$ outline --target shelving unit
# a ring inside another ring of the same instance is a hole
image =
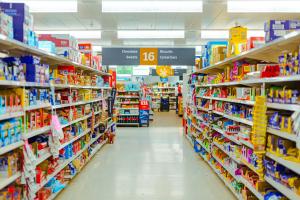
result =
[[[176,92],[176,87],[171,87],[167,86],[163,87],[153,86],[152,89],[153,92],[152,97],[152,104],[153,104],[155,109],[159,109],[160,107],[160,101],[162,96],[169,96],[170,110],[176,110],[176,95],[175,90]]]
[[[140,95],[140,91],[117,91],[116,102],[116,106],[118,110],[118,120],[117,125],[120,126],[139,126],[139,107]]]
[[[299,89],[295,85],[300,83],[300,74],[296,75],[266,78],[255,78],[230,82],[210,83],[198,82],[196,83],[192,82],[189,86],[188,100],[186,106],[187,113],[185,117],[187,121],[186,131],[187,135],[192,141],[196,141],[205,151],[213,157],[213,160],[221,165],[227,172],[233,176],[235,180],[241,183],[258,199],[264,200],[263,191],[260,191],[255,187],[243,176],[238,177],[212,153],[209,152],[207,148],[201,145],[203,141],[195,134],[191,133],[191,127],[195,127],[192,121],[195,119],[205,122],[199,113],[206,113],[211,116],[221,117],[223,119],[232,121],[234,125],[252,127],[256,124],[252,119],[230,114],[225,110],[221,112],[215,109],[214,102],[221,102],[231,104],[236,104],[246,106],[252,108],[256,105],[254,100],[249,100],[237,99],[231,96],[230,97],[218,96],[213,93],[214,89],[233,87],[251,87],[255,86],[261,88],[261,95],[264,96],[268,88],[273,85],[280,86],[288,86]],[[269,43],[261,47],[244,52],[237,56],[229,58],[201,70],[193,75],[215,75],[223,73],[226,68],[233,65],[233,62],[245,60],[249,61],[253,64],[262,61],[274,63],[278,62],[278,57],[284,52],[291,52],[299,48],[300,31],[296,31],[284,37]],[[237,137],[226,134],[225,130],[216,126],[212,120],[209,123],[210,126],[209,133],[218,133],[224,138],[237,148],[247,148],[252,150],[256,153],[263,154],[263,159],[270,159],[292,171],[299,177],[300,175],[300,167],[299,162],[288,160],[284,158],[286,156],[278,156],[278,154],[270,152],[271,150],[267,148],[262,151],[257,151],[255,146],[251,140],[244,140],[240,134],[236,134]],[[243,157],[239,158],[232,156],[229,152],[225,151],[223,147],[213,140],[208,140],[210,143],[210,149],[214,152],[213,148],[220,149],[225,153],[241,167],[248,167],[246,169],[254,172],[259,175],[260,180],[284,195],[289,199],[300,199],[300,195],[296,194],[296,192],[290,189],[283,184],[264,174],[252,165],[245,161]],[[266,102],[266,106],[269,113],[275,111],[287,113],[300,112],[300,104],[294,104],[272,103]],[[298,137],[295,133],[287,132],[277,129],[271,127],[267,127],[266,134],[272,136],[276,136],[284,140],[290,141],[299,146],[299,141]],[[229,185],[224,182],[227,187],[234,193],[237,199],[241,199],[241,194],[236,194]],[[210,162],[204,159],[213,169],[216,174],[222,179],[219,174],[214,168]],[[205,104],[207,100],[209,107],[200,106],[198,102]],[[196,89],[196,102],[194,102],[192,94]],[[202,94],[198,94],[199,90]]]
[[[79,133],[71,139],[62,144],[58,147],[54,146],[49,147],[49,151],[39,156],[35,155],[31,157],[25,156],[26,165],[31,165],[31,170],[35,171],[36,167],[54,155],[54,150],[58,151],[66,147],[87,136],[91,136],[93,131],[96,136],[88,141],[83,148],[70,158],[65,160],[59,159],[59,165],[55,168],[54,172],[47,176],[42,182],[38,184],[35,177],[28,183],[28,176],[22,177],[25,181],[26,186],[24,190],[24,194],[23,199],[33,199],[40,190],[53,178],[60,172],[66,168],[73,160],[81,156],[85,152],[91,150],[89,157],[80,170],[89,162],[99,149],[100,150],[107,141],[107,136],[110,132],[114,123],[110,123],[107,127],[104,133],[98,133],[98,128],[101,123],[107,125],[110,118],[106,118],[105,121],[101,121],[101,117],[105,116],[105,112],[104,103],[107,99],[107,94],[110,93],[111,87],[94,85],[80,85],[26,82],[0,80],[0,87],[21,88],[44,88],[55,92],[55,91],[63,89],[76,90],[82,89],[92,91],[97,91],[97,94],[102,94],[96,98],[90,98],[86,100],[60,104],[51,105],[50,102],[27,106],[22,107],[21,111],[7,113],[0,116],[0,121],[16,118],[21,118],[26,119],[26,113],[35,110],[46,110],[52,114],[58,114],[61,109],[70,108],[75,108],[78,106],[86,106],[88,105],[103,109],[85,113],[83,117],[72,119],[70,115],[67,123],[61,125],[61,129],[64,129],[76,123],[91,121],[98,119],[98,121],[93,130],[87,127],[83,132]],[[11,56],[32,55],[41,58],[41,63],[49,64],[50,68],[58,66],[74,66],[75,70],[82,70],[81,72],[89,76],[95,75],[98,76],[110,76],[110,74],[81,64],[27,45],[17,41],[9,39],[7,37],[0,34],[0,51],[7,53]],[[0,154],[2,155],[20,148],[22,148],[25,155],[26,144],[28,140],[34,137],[45,134],[55,140],[54,136],[50,132],[53,127],[49,125],[44,126],[37,129],[28,130],[23,124],[22,133],[22,140],[0,148]],[[21,177],[21,172],[17,172],[10,177],[0,179],[0,190],[14,182]],[[59,194],[54,192],[48,199],[53,199]],[[98,143],[101,139],[102,143]],[[27,173],[27,175],[33,172]]]

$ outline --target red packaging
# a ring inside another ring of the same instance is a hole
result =
[[[248,50],[250,49],[259,47],[265,44],[265,38],[263,37],[250,37],[248,40],[247,44],[247,48]]]
[[[149,101],[147,100],[140,100],[139,105],[139,109],[142,110],[149,110]]]

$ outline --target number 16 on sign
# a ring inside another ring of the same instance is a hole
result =
[[[158,59],[157,60],[158,53],[158,49],[156,48],[141,48],[140,51],[140,65],[157,65]]]

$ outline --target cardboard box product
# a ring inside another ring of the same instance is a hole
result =
[[[300,20],[289,20],[288,23],[288,29],[291,30],[296,30],[300,29]]]
[[[39,40],[42,41],[49,41],[53,42],[56,46],[57,47],[71,48],[75,50],[78,50],[78,42],[75,38],[68,34],[40,34],[39,36]]]
[[[88,66],[91,66],[92,62],[92,44],[90,43],[80,43],[79,45],[78,43],[79,50],[83,55],[84,57],[83,65],[84,64]]]
[[[56,54],[56,47],[54,43],[50,41],[38,41],[38,48],[42,50],[46,51],[50,53]]]
[[[271,30],[288,30],[289,28],[289,24],[288,20],[272,20],[265,22],[264,27],[265,32],[267,32]]]
[[[247,48],[248,50],[253,48],[257,48],[263,46],[265,43],[265,38],[263,37],[251,37],[248,39]]]
[[[227,57],[235,56],[241,53],[242,52],[247,50],[247,28],[239,26],[238,27],[234,27],[229,30],[229,41],[227,53]]]
[[[27,6],[23,3],[0,3],[0,10],[6,14],[11,16],[13,20],[13,24],[14,38],[15,39],[22,42],[27,42],[28,40],[28,31],[32,31],[33,25],[33,17],[30,15],[28,6]]]
[[[14,34],[13,33],[13,21],[12,17],[0,11],[0,34],[4,35],[11,39],[13,39]]]
[[[235,42],[244,43],[247,39],[247,31],[248,29],[244,27],[238,26],[239,27],[234,27],[229,30],[229,41],[231,42]]]
[[[281,37],[293,31],[291,30],[271,30],[265,33],[265,41],[268,42],[272,41]]]

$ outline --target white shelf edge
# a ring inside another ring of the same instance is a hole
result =
[[[300,199],[300,195],[298,195],[293,191],[285,186],[277,182],[271,178],[267,176],[265,176],[265,180],[276,189],[287,197],[292,200]]]
[[[24,145],[24,142],[23,141],[20,141],[13,143],[4,147],[1,147],[0,150],[0,155],[2,155],[13,150],[18,148]]]
[[[68,107],[80,105],[91,103],[98,102],[98,101],[102,101],[104,99],[102,98],[99,98],[95,99],[86,101],[74,102],[75,103],[61,104],[52,106],[52,109],[56,109]]]
[[[14,118],[24,116],[25,113],[23,112],[11,112],[13,113],[8,113],[0,115],[0,121],[3,120]]]
[[[300,175],[300,163],[298,163],[286,160],[282,158],[276,156],[271,153],[267,152],[266,151],[266,156],[277,162],[282,165],[293,171],[299,175]]]
[[[28,139],[32,137],[36,136],[51,130],[51,126],[46,126],[44,127],[43,127],[39,129],[27,132],[24,133],[26,134],[22,137],[25,139]]]
[[[233,142],[237,144],[237,145],[241,145],[241,142],[237,139],[233,137],[235,136],[230,136],[226,134],[224,130],[214,127],[213,126],[213,130],[214,130],[221,134],[228,139]]]
[[[66,124],[61,125],[62,128],[64,128],[69,126],[75,123],[79,122],[88,118],[92,116],[92,114],[88,114],[90,115],[87,115],[78,119],[72,121]]]
[[[62,144],[61,145],[59,148],[59,150],[63,149],[65,147],[70,144],[79,139],[91,131],[91,129],[89,128],[82,133],[74,137],[74,138],[67,142]]]
[[[267,130],[267,132],[273,134],[273,135],[277,135],[278,136],[292,141],[297,142],[297,136],[295,134],[291,134],[284,132],[268,127]]]
[[[15,181],[21,176],[21,172],[18,172],[16,173],[10,177],[6,178],[0,178],[0,189],[2,189]]]
[[[234,161],[239,164],[243,163],[241,161],[241,160],[232,155],[223,148],[222,146],[215,142],[212,143],[216,146],[226,154]]]
[[[41,104],[30,106],[28,106],[24,108],[24,111],[29,111],[39,109],[51,107],[51,104],[49,103],[43,103],[45,104]]]
[[[253,187],[245,178],[241,176],[240,179],[241,183],[243,183],[256,197],[260,200],[264,200],[264,196],[256,190],[257,189]]]
[[[38,165],[53,155],[49,152],[48,152],[46,153],[40,157],[37,158],[35,163],[36,167]]]

